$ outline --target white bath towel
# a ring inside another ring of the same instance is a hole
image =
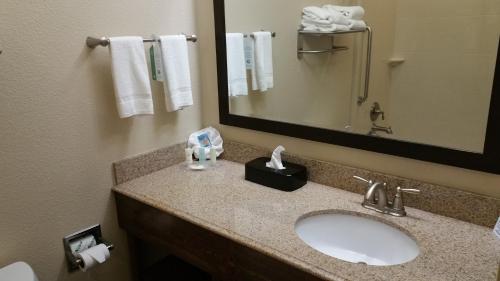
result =
[[[323,8],[329,10],[331,9],[339,11],[341,13],[346,17],[350,19],[360,20],[364,18],[365,12],[364,8],[360,6],[348,6],[328,5],[324,5]]]
[[[266,32],[253,32],[254,41],[255,47],[254,46],[255,54],[255,62],[254,66],[252,70],[252,90],[258,90],[263,92],[274,87],[273,57],[272,50],[272,36],[271,32]]]
[[[332,23],[321,23],[317,21],[313,21],[306,19],[302,19],[301,26],[302,26],[302,30],[307,31],[331,32],[338,31],[346,31],[350,29],[349,26]]]
[[[332,24],[327,26],[320,26],[314,25],[302,24],[302,29],[303,31],[318,32],[329,32],[342,31],[346,31],[350,30],[348,26]]]
[[[314,20],[314,19],[321,20],[325,20],[329,18],[330,17],[330,13],[327,10],[320,7],[312,6],[307,7],[303,8],[303,15],[308,17]]]
[[[185,35],[170,35],[158,37],[160,41],[161,59],[164,73],[166,77],[164,83],[164,89],[166,106],[167,112],[172,112],[180,110],[193,105],[192,89],[190,71],[187,41]]]
[[[248,87],[244,45],[244,35],[241,33],[227,33],[226,36],[227,62],[228,84],[228,96],[241,96],[248,95]]]
[[[333,8],[328,5],[327,5],[323,7],[324,10],[328,12],[329,16],[329,18],[328,18],[332,23],[340,25],[349,25],[349,18],[347,18],[344,14]]]
[[[112,37],[110,40],[111,66],[117,105],[120,118],[127,118],[136,115],[148,114],[150,115],[154,113],[150,82],[145,55],[143,40],[141,37]]]
[[[303,22],[307,22],[308,24],[325,25],[329,25],[335,23],[330,19],[315,19],[305,15],[303,15],[302,20]],[[349,24],[348,20],[347,20],[345,25],[347,25]]]

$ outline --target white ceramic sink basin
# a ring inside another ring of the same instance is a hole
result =
[[[381,222],[367,218],[354,215],[329,213],[307,216],[303,217],[297,221],[295,228],[297,234],[304,242],[316,250],[335,258],[354,263],[363,263],[376,266],[385,266],[401,264],[411,261],[419,255],[419,249],[415,241],[406,234],[398,229]]]

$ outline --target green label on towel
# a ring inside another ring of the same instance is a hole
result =
[[[157,80],[156,69],[154,53],[154,49],[152,45],[149,49],[150,58],[151,68],[152,77],[155,82]]]
[[[254,65],[254,46],[253,39],[249,36],[244,39],[244,47],[245,59],[246,69],[249,70],[253,69]]]
[[[150,54],[151,68],[152,76],[154,81],[163,81],[163,78],[161,66],[161,57],[159,51],[160,51],[157,43],[153,43],[149,50]]]

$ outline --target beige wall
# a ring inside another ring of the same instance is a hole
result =
[[[315,158],[402,176],[444,185],[455,187],[459,189],[492,196],[500,198],[500,176],[479,172],[425,162],[342,147],[259,132],[227,126],[217,126],[226,138],[269,148],[273,148],[279,144],[283,144],[292,153]],[[205,11],[212,11],[212,1],[202,1],[197,6],[199,22],[204,23],[198,27],[201,38],[200,45],[206,55],[201,57],[201,70],[203,74],[202,81],[204,90],[203,103],[203,117],[205,125],[217,125],[218,121],[217,84],[213,19],[213,15]]]
[[[196,44],[190,47],[196,106],[179,113],[167,114],[164,109],[160,85],[154,84],[156,116],[121,120],[117,116],[113,93],[108,50],[102,47],[91,51],[83,45],[86,35],[139,35],[148,37],[152,34],[196,33],[194,12],[196,0],[144,1],[69,1],[65,0],[37,1],[24,1],[4,0],[0,12],[0,49],[4,50],[0,57],[0,160],[0,267],[17,260],[23,260],[33,265],[41,281],[73,281],[80,280],[125,281],[130,279],[125,235],[117,226],[114,201],[111,195],[112,179],[111,163],[129,156],[152,150],[185,140],[189,133],[201,127],[201,115],[197,49]],[[90,273],[67,274],[61,240],[64,235],[96,223],[102,223],[104,235],[117,246],[109,263]]]
[[[498,47],[498,37],[500,33],[500,1],[482,0],[454,0],[451,9],[449,1],[434,1],[430,4],[425,4],[419,0],[407,0],[398,2],[396,33],[394,45],[394,57],[406,59],[404,63],[393,68],[391,75],[390,106],[389,117],[395,133],[394,138],[482,153],[483,149]]]

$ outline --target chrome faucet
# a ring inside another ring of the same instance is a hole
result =
[[[389,126],[389,127],[380,126],[378,125],[374,122],[370,131],[368,134],[370,136],[378,136],[377,132],[383,132],[387,134],[392,135],[393,133],[392,127]]]
[[[404,189],[398,186],[394,200],[391,202],[388,201],[387,196],[386,183],[376,182],[362,178],[358,176],[354,176],[355,179],[359,180],[368,184],[368,188],[366,194],[365,192],[364,200],[361,205],[366,208],[372,210],[382,213],[400,217],[406,216],[406,212],[404,206],[403,195],[401,194],[406,193],[419,194],[421,190],[415,189]]]
[[[364,202],[362,204],[364,207],[369,208],[385,209],[388,204],[387,199],[386,187],[386,183],[383,183],[375,182],[370,185],[369,186],[364,198]]]

